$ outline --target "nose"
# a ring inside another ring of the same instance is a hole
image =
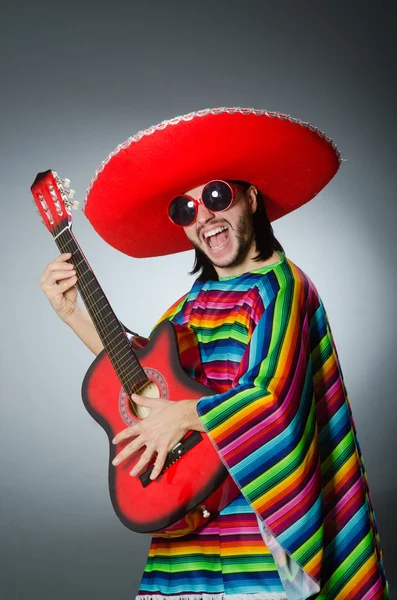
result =
[[[209,210],[203,203],[199,203],[197,206],[197,216],[196,220],[200,223],[204,223],[214,217],[214,213]]]

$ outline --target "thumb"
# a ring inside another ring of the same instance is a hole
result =
[[[141,406],[148,407],[150,407],[151,403],[152,403],[153,399],[148,397],[142,396],[138,394],[131,394],[131,399],[137,404]]]

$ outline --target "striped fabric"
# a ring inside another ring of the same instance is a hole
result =
[[[196,333],[203,366],[202,382],[214,389],[214,395],[200,399],[198,406],[199,416],[218,451],[241,490],[247,506],[259,516],[259,528],[265,553],[271,551],[278,575],[289,600],[302,600],[309,597],[330,600],[364,600],[389,598],[378,532],[361,451],[337,353],[324,306],[313,283],[283,252],[279,262],[242,275],[203,283],[196,281],[189,293],[173,305],[162,317],[192,328]],[[175,587],[177,563],[192,566],[189,536],[177,540],[153,540],[140,591],[145,596],[201,598],[214,592],[198,569],[195,577],[183,577]],[[224,568],[220,551],[205,560],[208,567],[221,564],[224,581]],[[268,581],[263,581],[261,600],[270,598],[273,591]],[[252,567],[253,561],[247,537],[247,560]],[[223,589],[223,597],[243,592],[239,591]],[[195,535],[201,537],[204,550],[207,531]],[[185,369],[190,371],[182,350],[181,359]],[[156,570],[152,565],[162,563],[163,569]],[[245,593],[251,593],[248,581]],[[163,576],[167,571],[167,586]]]
[[[245,597],[260,600],[287,600],[273,556],[264,543],[259,530],[256,515],[242,495],[234,500],[220,515],[197,533],[171,540],[163,538],[153,538],[138,597],[157,598],[165,597],[214,600],[229,598]]]

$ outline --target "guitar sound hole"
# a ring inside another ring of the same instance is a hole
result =
[[[149,381],[147,386],[142,390],[141,395],[156,398],[160,397],[167,400],[169,399],[169,390],[165,379],[160,372],[155,369],[149,368],[144,368],[145,372],[150,381]],[[128,397],[123,388],[121,387],[119,397],[119,409],[121,417],[127,426],[133,425],[137,418],[143,418],[150,413],[150,409],[143,407],[139,407],[136,405],[131,406],[130,398]],[[137,414],[134,413],[133,408],[135,406],[137,410]]]

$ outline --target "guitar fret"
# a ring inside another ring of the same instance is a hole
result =
[[[141,369],[141,367],[139,366],[133,366],[131,371],[128,371],[128,368],[131,366],[127,364],[122,366],[126,366],[126,369],[122,369],[124,370],[119,373],[125,375],[131,374],[129,375],[135,376]]]
[[[105,304],[97,313],[97,315],[105,308],[109,306]],[[111,314],[112,314],[113,311],[110,308],[110,313],[109,311],[108,315],[105,315],[105,320],[106,318],[106,317]]]
[[[76,268],[77,269],[79,265],[86,262],[84,258],[83,256],[81,261],[74,263],[73,263]],[[74,251],[70,251],[72,255],[73,256],[78,254],[81,255],[81,253],[79,249],[78,248]],[[66,249],[67,244],[66,243],[65,247],[61,248],[62,251],[65,251]],[[72,239],[71,241],[73,241]]]
[[[95,281],[95,279],[91,279],[86,285],[82,286],[80,286],[80,290],[78,291],[82,292],[88,285],[94,281]],[[81,277],[80,275],[80,279],[81,281]]]
[[[135,387],[143,381],[146,385],[148,380],[145,372],[140,373],[136,372],[137,373],[132,373],[126,369],[122,374],[117,368],[116,370],[119,378],[122,382],[123,388]]]
[[[106,334],[103,339],[105,340],[105,339],[115,331],[119,329],[119,327],[115,327],[115,328]],[[106,324],[109,326],[111,322],[112,322],[116,320],[114,317],[110,323]]]
[[[116,355],[115,354],[113,358],[116,358],[123,350],[127,350],[126,355],[131,355],[131,347],[129,343],[128,346],[129,347],[123,347]]]
[[[131,390],[128,394],[134,393],[138,393],[146,387],[148,381],[144,381],[140,380],[141,381],[129,382],[127,383],[128,389]],[[137,389],[134,388],[138,387],[137,388]]]
[[[122,351],[121,352],[125,351],[124,352],[124,354],[121,354],[120,358],[126,358],[127,356],[129,357],[131,355],[129,351],[128,353],[128,348],[123,347]],[[120,360],[119,363],[117,364],[120,364]],[[127,353],[126,351],[127,349]],[[119,352],[118,354],[120,354]]]
[[[121,371],[118,368],[118,371],[117,371],[120,377],[126,375],[126,374],[130,374],[134,376],[134,372],[135,370],[137,374],[141,369],[142,371],[142,367],[140,365],[135,367],[133,367],[132,372],[130,372],[128,371],[129,365],[127,365],[126,368]]]
[[[136,373],[134,374],[125,373],[123,377],[123,385],[128,388],[135,387],[143,382],[145,386],[146,385],[148,380],[145,372],[143,372],[140,377]]]
[[[92,306],[92,307],[96,305],[103,297],[104,299],[104,296],[102,296],[94,302]]]
[[[111,349],[113,350],[117,348],[124,340],[120,340],[117,345],[113,348]],[[124,335],[123,337],[125,337]]]
[[[122,361],[123,360],[114,361],[111,356],[112,362],[115,366],[120,377],[121,377],[127,374],[134,376],[138,373],[143,370],[139,363],[135,364],[130,360]]]
[[[88,300],[95,292],[99,291],[97,287],[92,293],[85,297],[87,298],[84,299]],[[100,299],[105,297],[103,296],[101,296]]]

